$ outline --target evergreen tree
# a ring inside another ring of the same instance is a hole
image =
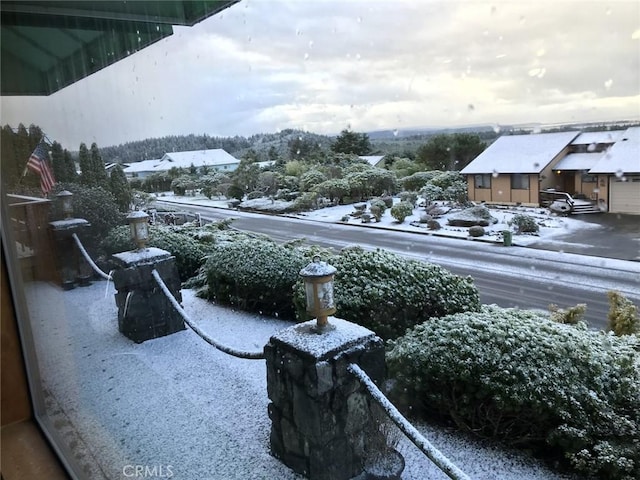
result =
[[[57,182],[62,182],[71,181],[71,179],[66,178],[64,170],[64,155],[62,147],[59,143],[54,141],[51,147],[51,159],[54,176]]]
[[[0,167],[2,174],[4,186],[11,188],[17,184],[24,167],[16,156],[15,147],[15,134],[9,125],[2,127],[0,143],[1,147],[0,152]],[[24,161],[26,165],[26,158]]]
[[[368,155],[372,149],[368,135],[365,133],[361,133],[353,132],[345,128],[336,138],[336,141],[332,144],[331,149],[334,153],[338,153],[353,154],[361,156],[364,155]]]
[[[109,188],[115,199],[121,212],[126,212],[130,209],[130,205],[132,201],[132,192],[127,179],[120,165],[116,165],[112,171],[109,180]]]
[[[78,174],[77,172],[75,163],[70,153],[66,148],[63,153],[64,166],[62,170],[63,172],[63,176],[66,180],[64,181],[73,182],[77,182],[78,178]]]
[[[80,183],[89,187],[97,184],[95,176],[91,167],[91,160],[89,152],[85,143],[81,143],[79,149]]]
[[[105,165],[100,154],[97,144],[94,142],[91,146],[91,160],[90,164],[95,176],[97,185],[106,187],[108,183],[108,176],[105,169]]]

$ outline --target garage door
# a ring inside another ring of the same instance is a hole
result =
[[[631,213],[640,214],[640,176],[626,176],[626,181],[616,178],[611,178],[610,185],[610,202],[609,211],[616,213]]]

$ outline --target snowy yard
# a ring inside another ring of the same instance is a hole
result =
[[[519,206],[511,207],[490,207],[491,215],[499,221],[485,228],[485,235],[475,240],[494,242],[502,242],[502,231],[515,229],[507,223],[517,214],[525,214],[534,218],[539,227],[538,234],[514,234],[513,243],[522,246],[526,246],[542,240],[552,240],[557,237],[577,231],[600,229],[600,225],[588,222],[567,216],[561,216],[551,213],[549,209]],[[448,219],[461,209],[453,209],[437,219],[442,228],[436,231],[428,230],[425,224],[418,225],[421,216],[425,211],[424,207],[418,206],[413,210],[413,214],[407,217],[403,223],[398,223],[390,214],[389,209],[383,214],[380,222],[363,223],[359,218],[351,218],[345,223],[373,228],[382,228],[413,232],[419,232],[432,235],[456,238],[469,238],[468,228],[451,226],[447,224]],[[311,220],[332,223],[342,222],[343,218],[355,211],[354,204],[323,208],[313,211],[305,212],[289,216]],[[160,195],[157,200],[222,208],[229,208],[227,200],[210,200],[203,196],[176,196],[171,192],[167,192]],[[266,198],[250,201],[253,207],[267,210],[277,204]]]
[[[31,285],[28,293],[44,300],[33,306],[34,337],[39,348],[39,361],[50,397],[49,404],[53,418],[72,450],[88,468],[101,470],[110,479],[122,478],[124,466],[134,464],[171,466],[173,477],[181,480],[222,479],[302,479],[269,454],[270,422],[267,413],[266,369],[264,361],[233,358],[214,349],[189,330],[136,345],[118,332],[113,285],[101,280],[89,287],[74,289],[62,295],[55,287],[43,283]],[[437,448],[473,479],[502,480],[568,480],[576,478],[554,472],[525,452],[478,440],[449,429],[419,422],[416,427]],[[217,306],[195,296],[192,290],[182,290],[184,308],[198,326],[224,344],[246,350],[260,350],[273,333],[290,325],[284,321]],[[398,446],[406,461],[403,480],[447,479],[416,447],[403,437]],[[91,463],[90,457],[97,459],[98,466]]]

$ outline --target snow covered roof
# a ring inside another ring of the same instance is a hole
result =
[[[614,144],[588,172],[593,174],[598,173],[619,174],[640,173],[640,127],[629,127]]]
[[[209,166],[238,165],[240,161],[222,149],[210,149],[206,150],[201,150],[165,153],[165,155],[160,159],[160,163],[155,167],[154,171],[164,171],[174,167],[181,168],[189,168],[192,164],[196,167]]]
[[[595,152],[593,153],[573,153],[569,154],[560,160],[554,167],[554,169],[561,170],[589,170],[595,165],[604,154],[603,152]]]
[[[151,160],[145,160],[138,162],[132,163],[127,167],[122,170],[127,174],[143,172],[153,171],[155,166],[160,162],[160,159],[153,159]]]
[[[580,145],[603,144],[611,144],[618,140],[624,132],[624,130],[616,130],[612,131],[603,131],[587,132],[581,133],[570,143],[573,145]]]
[[[384,157],[384,155],[377,155],[375,156],[359,156],[360,159],[367,161],[370,165],[375,166],[377,166]]]
[[[496,172],[501,174],[520,173],[540,173],[580,132],[566,132],[523,135],[504,136],[500,137],[460,172],[463,174],[483,174]]]

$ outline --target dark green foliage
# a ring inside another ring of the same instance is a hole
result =
[[[452,135],[446,134],[438,134],[431,137],[427,142],[418,149],[417,154],[416,162],[422,165],[428,170],[461,170],[484,150],[487,147],[477,134],[457,133]]]
[[[207,273],[208,290],[207,296],[217,302],[238,307],[242,309],[290,319],[295,318],[292,297],[294,284],[299,280],[299,271],[309,262],[299,250],[285,247],[264,239],[245,239],[219,245],[211,253],[204,267]]]
[[[244,195],[245,192],[243,188],[234,183],[230,185],[227,191],[227,197],[231,199],[236,199],[240,201],[243,199]]]
[[[166,250],[176,257],[176,263],[181,281],[185,281],[196,274],[198,270],[204,263],[209,249],[206,244],[199,241],[191,236],[188,231],[166,226],[149,226],[150,238],[148,246]],[[107,256],[117,253],[132,250],[136,248],[131,238],[129,225],[125,225],[112,229],[100,244],[101,253]]]
[[[395,338],[403,334],[405,330],[431,317],[437,317],[449,313],[478,310],[480,306],[478,292],[471,279],[457,276],[436,265],[406,259],[398,255],[383,251],[365,251],[360,248],[345,249],[340,255],[329,257],[326,261],[337,268],[335,280],[334,293],[337,309],[336,316],[369,328],[385,339]],[[300,282],[295,297],[299,318],[305,318],[304,307],[304,292]]]
[[[100,242],[112,228],[125,222],[125,215],[120,212],[116,200],[112,194],[104,188],[96,186],[89,186],[71,183],[61,183],[56,185],[53,196],[63,190],[67,190],[73,193],[72,203],[74,217],[86,219],[90,223],[91,227],[81,231],[79,235],[87,249],[94,252]],[[62,218],[59,208],[58,202],[54,202],[54,218]]]
[[[371,151],[371,146],[369,138],[366,133],[359,133],[348,130],[343,130],[337,137],[330,149],[335,153],[339,153],[361,155],[368,155]]]
[[[390,375],[396,382],[395,392],[417,412],[446,415],[460,427],[479,435],[501,439],[511,444],[543,449],[546,455],[563,456],[573,468],[585,476],[595,475],[603,479],[634,479],[640,477],[640,341],[637,336],[620,337],[588,330],[584,327],[555,323],[535,312],[487,306],[480,312],[462,313],[424,322],[393,343],[386,357]]]
[[[129,211],[132,200],[132,191],[128,181],[120,165],[116,165],[112,171],[109,180],[109,188],[115,199],[121,212],[125,212]]]

